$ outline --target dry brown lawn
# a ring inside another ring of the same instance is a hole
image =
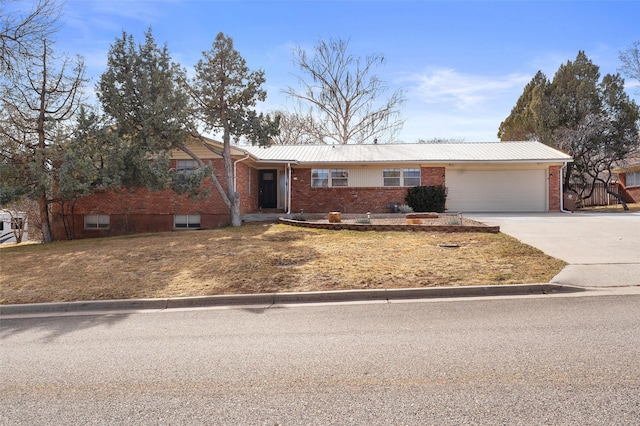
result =
[[[170,297],[250,293],[444,286],[531,283],[548,282],[566,264],[504,234],[460,233],[327,231],[292,227],[281,224],[251,224],[236,228],[181,232],[12,246],[0,249],[0,304],[86,300]],[[443,243],[458,244],[458,248],[439,247]]]
[[[614,205],[608,206],[601,206],[582,208],[577,211],[583,212],[606,213],[623,213],[640,212],[640,203],[627,203],[629,210],[625,211],[621,204]]]

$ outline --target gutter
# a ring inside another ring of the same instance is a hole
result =
[[[286,189],[287,195],[286,193],[287,201],[287,215],[291,215],[291,202],[292,184],[291,180],[292,176],[292,172],[291,163],[287,163],[287,181],[286,179],[287,185]]]

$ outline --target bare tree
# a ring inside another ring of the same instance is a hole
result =
[[[0,24],[0,72],[12,72],[16,70],[17,66],[25,57],[29,57],[40,50],[41,41],[50,37],[57,29],[57,24],[60,13],[60,7],[52,0],[38,0],[30,11],[25,14],[18,12],[7,12],[7,6],[10,0],[0,0],[0,16],[2,16]]]
[[[634,42],[631,46],[622,52],[621,52],[619,57],[623,64],[620,70],[626,77],[634,79],[640,82],[640,40]]]
[[[294,53],[294,62],[301,70],[304,76],[298,76],[300,91],[290,87],[283,92],[299,101],[298,110],[308,107],[314,120],[324,137],[322,142],[343,144],[354,143],[358,144],[372,142],[376,139],[382,142],[391,142],[403,124],[399,109],[404,101],[402,90],[397,90],[385,101],[378,100],[387,89],[385,83],[372,73],[376,67],[384,63],[384,55],[376,54],[361,58],[348,52],[348,41],[339,39],[326,41],[321,39],[316,46],[312,58],[299,46]]]
[[[321,144],[324,139],[322,132],[313,116],[309,113],[304,115],[297,113],[293,113],[285,111],[275,111],[274,115],[280,117],[279,134],[273,137],[273,143],[280,145],[306,145]]]
[[[11,89],[5,86],[0,101],[4,113],[0,127],[0,137],[3,169],[10,170],[14,178],[24,179],[13,183],[23,187],[15,191],[16,195],[26,193],[38,201],[44,243],[53,241],[48,206],[51,201],[52,185],[52,174],[55,159],[60,153],[60,147],[65,138],[65,129],[64,122],[72,118],[80,104],[81,88],[84,82],[84,64],[82,58],[55,57],[46,40],[42,38],[38,57],[32,52],[32,57],[20,64],[20,72],[13,76]]]

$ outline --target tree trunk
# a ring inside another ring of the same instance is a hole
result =
[[[236,193],[236,195],[232,201],[232,206],[230,210],[231,226],[238,227],[242,225],[241,215],[240,210],[240,199],[239,194]]]
[[[571,163],[567,163],[565,174],[563,178],[564,182],[563,183],[563,190],[566,191],[570,189],[571,189],[570,180],[571,182],[571,176],[573,168],[573,164]]]
[[[43,40],[43,55],[42,62],[43,66],[42,81],[42,86],[39,93],[40,97],[39,113],[36,125],[36,130],[38,137],[38,145],[35,159],[40,170],[39,169],[40,177],[38,200],[40,217],[42,224],[43,242],[48,243],[53,241],[48,207],[47,192],[46,186],[43,182],[47,173],[46,151],[45,124],[46,118],[45,114],[46,108],[47,80],[47,53],[46,40]]]
[[[613,192],[608,189],[608,185],[606,185],[605,188],[606,188],[606,192],[611,195],[618,200],[623,207],[624,208],[622,209],[626,211],[630,209],[624,200],[620,195]]]
[[[53,241],[53,239],[50,221],[49,214],[48,205],[46,196],[46,192],[43,191],[38,198],[39,210],[42,230],[43,238],[43,242],[48,243]]]
[[[226,114],[223,114],[224,131],[223,136],[223,157],[227,188],[226,189],[227,196],[229,200],[230,221],[232,227],[239,227],[242,223],[240,215],[240,197],[239,193],[235,191],[235,183],[233,169],[233,160],[231,154],[230,126],[227,119]]]

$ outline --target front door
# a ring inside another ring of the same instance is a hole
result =
[[[277,170],[259,170],[259,207],[263,209],[273,209],[277,207]]]

